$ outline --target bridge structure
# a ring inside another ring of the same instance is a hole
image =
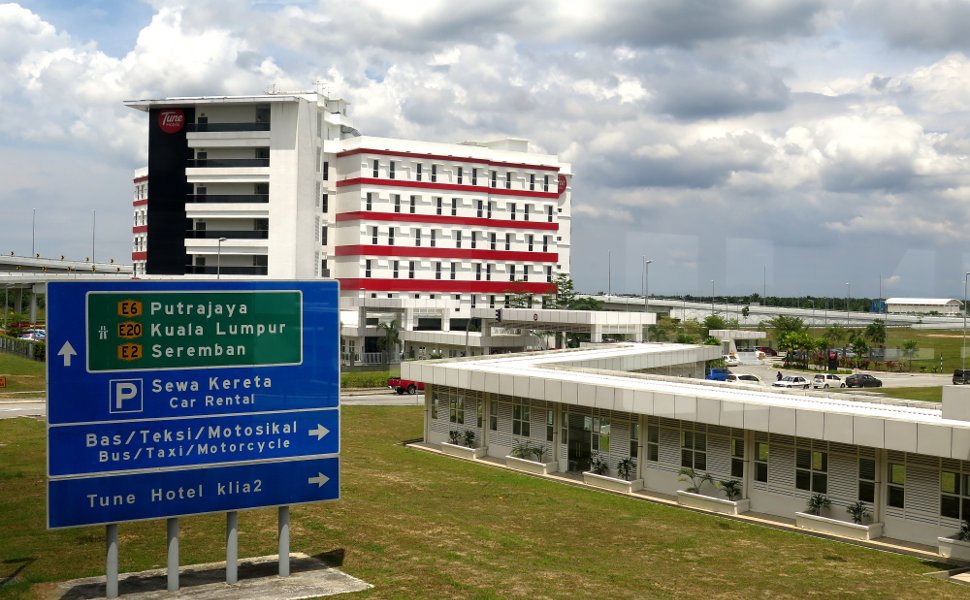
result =
[[[3,295],[4,306],[10,306],[9,297],[13,296],[14,312],[23,314],[25,291],[31,291],[28,300],[29,319],[32,324],[37,322],[37,297],[46,294],[46,285],[48,281],[93,279],[101,280],[112,279],[128,280],[133,278],[133,266],[112,262],[104,263],[94,262],[89,259],[82,260],[72,260],[63,258],[46,258],[38,255],[31,257],[19,256],[12,254],[0,255],[0,291]],[[8,313],[5,308],[2,317],[2,324],[5,328]]]

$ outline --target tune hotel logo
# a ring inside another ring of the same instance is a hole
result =
[[[185,117],[184,112],[180,109],[161,110],[158,116],[158,124],[161,130],[168,134],[175,134],[182,130],[185,124]]]

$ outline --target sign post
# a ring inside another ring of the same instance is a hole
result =
[[[177,539],[177,516],[275,506],[283,508],[291,504],[339,499],[339,325],[337,284],[330,281],[298,282],[187,281],[77,282],[50,282],[48,293],[48,528],[56,528],[164,518]],[[169,557],[178,552],[177,540],[169,539]]]

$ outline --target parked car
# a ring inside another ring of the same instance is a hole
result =
[[[716,367],[714,368],[708,368],[705,378],[708,380],[719,381],[725,381],[728,375],[732,373],[726,368]]]
[[[954,369],[952,379],[952,384],[957,385],[961,385],[970,383],[970,369]]]
[[[860,373],[858,374],[849,375],[845,380],[846,386],[850,388],[857,387],[863,388],[870,387],[882,387],[882,381],[869,374]]]
[[[758,376],[751,374],[740,373],[738,374],[731,374],[726,377],[724,381],[728,383],[741,383],[758,385],[762,384],[762,380]]]
[[[417,391],[424,391],[425,387],[424,383],[419,381],[414,381],[397,377],[392,377],[387,380],[388,387],[400,395],[406,393],[413,395],[417,393]]]
[[[838,375],[830,374],[817,374],[813,377],[812,384],[813,388],[820,389],[818,388],[825,389],[832,387],[845,388],[846,384]]]
[[[735,355],[723,355],[723,359],[728,367],[736,366],[740,366],[740,359]]]
[[[809,389],[811,384],[805,377],[799,376],[786,376],[772,383],[772,387],[791,388],[796,388]]]
[[[778,352],[774,349],[768,346],[759,346],[755,349],[762,351],[767,356],[773,357],[778,356]]]

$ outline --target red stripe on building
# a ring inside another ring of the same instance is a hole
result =
[[[147,175],[143,176],[137,177],[133,179],[133,183],[138,183],[147,182],[149,178]]]
[[[133,201],[133,206],[138,206],[147,205],[148,203],[148,199],[140,199],[142,200],[137,200]]]
[[[558,253],[539,252],[469,249],[429,247],[372,245],[348,245],[336,247],[335,256],[373,256],[406,257],[478,260],[489,261],[517,261],[538,263],[543,262],[555,263],[558,259]]]
[[[341,291],[346,292],[360,291],[389,292],[417,292],[495,294],[523,293],[540,294],[553,294],[556,290],[555,284],[543,282],[536,282],[484,281],[407,279],[339,278]]]
[[[140,252],[132,252],[131,256],[133,261],[142,260],[147,260],[147,251],[142,251]]]
[[[359,177],[342,180],[335,183],[338,188],[360,185],[390,186],[401,188],[414,188],[475,193],[482,193],[493,196],[509,196],[541,198],[554,200],[559,197],[559,193],[535,191],[506,189],[497,187],[462,185],[455,184],[393,179]]]
[[[338,158],[360,154],[368,154],[427,159],[488,165],[489,166],[509,167],[538,170],[558,172],[559,166],[505,162],[469,157],[408,152],[404,151],[394,151],[382,149],[360,148],[337,153]]]
[[[548,231],[558,231],[560,224],[538,221],[502,220],[472,217],[462,217],[443,215],[429,215],[413,213],[393,213],[362,211],[355,211],[336,214],[335,221],[344,221],[361,220],[370,222],[375,221],[379,222],[383,221],[417,223],[432,223],[501,228],[541,230]]]
[[[149,226],[145,225],[141,225],[143,226],[134,226],[132,229],[133,233],[146,233]]]

